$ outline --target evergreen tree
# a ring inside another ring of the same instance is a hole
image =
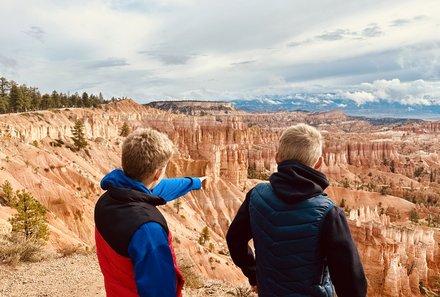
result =
[[[5,201],[8,206],[14,206],[15,202],[15,199],[13,189],[11,184],[7,179],[2,185],[1,187],[3,192]]]
[[[415,222],[413,223],[418,223],[419,219],[419,215],[416,209],[412,209],[409,213],[409,217],[410,221]]]
[[[67,106],[72,107],[78,107],[80,104],[81,99],[78,93],[76,93],[74,94],[70,96],[69,97],[68,99],[69,105]]]
[[[83,92],[81,100],[82,102],[81,107],[91,107],[91,104],[88,93],[87,92]]]
[[[26,111],[30,110],[32,97],[31,96],[32,90],[25,85],[22,85],[19,87],[21,92],[22,98],[20,102],[21,106],[21,111]]]
[[[0,97],[5,97],[7,96],[11,86],[11,83],[4,77],[0,77]]]
[[[13,112],[18,112],[23,111],[24,107],[24,97],[22,91],[21,87],[20,89],[16,84],[13,84],[10,90],[10,95],[9,93],[10,101],[10,107]]]
[[[199,244],[203,245],[208,241],[210,240],[210,235],[209,230],[207,226],[205,226],[202,230],[202,231],[198,240]]]
[[[61,107],[61,100],[60,96],[57,91],[54,90],[51,95],[51,99],[52,105],[53,108],[57,108]]]
[[[35,87],[31,95],[31,109],[34,110],[39,110],[41,107],[42,98],[40,92],[39,93]]]
[[[40,105],[42,110],[48,109],[52,107],[52,103],[51,100],[50,95],[46,94],[44,94],[41,99],[41,103]]]
[[[49,232],[46,215],[46,210],[43,205],[34,198],[31,193],[24,190],[16,192],[17,202],[15,207],[18,213],[11,218],[9,220],[12,226],[14,232],[20,233],[24,235],[26,239],[37,239],[47,240],[49,236]]]
[[[6,96],[4,96],[0,95],[0,113],[6,113],[10,111],[9,106],[9,98]]]
[[[176,213],[179,214],[181,207],[181,203],[180,199],[176,199],[174,203],[174,206],[176,210]]]
[[[128,136],[130,132],[130,128],[127,122],[124,122],[123,126],[121,128],[120,136],[125,137],[127,137]]]
[[[71,130],[73,137],[71,137],[74,142],[74,144],[79,150],[85,148],[88,144],[88,143],[85,137],[84,129],[84,125],[82,121],[81,120],[77,120],[75,123],[74,127]]]

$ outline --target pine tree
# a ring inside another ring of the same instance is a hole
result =
[[[1,187],[3,192],[5,201],[8,206],[14,206],[15,202],[15,199],[13,189],[11,184],[7,179],[2,185]]]
[[[41,107],[41,102],[42,100],[41,95],[35,87],[31,95],[31,109],[34,110],[39,110]]]
[[[0,77],[0,96],[6,97],[10,89],[11,83],[4,77]]]
[[[81,120],[77,120],[75,123],[74,127],[71,130],[73,137],[71,137],[74,142],[74,144],[78,149],[79,150],[85,148],[88,144],[88,143],[85,137],[84,130],[84,125],[82,121]]]
[[[419,215],[416,209],[412,209],[409,213],[409,217],[410,221],[415,222],[413,223],[418,223],[419,219]]]
[[[180,199],[176,199],[174,203],[174,206],[176,210],[176,213],[179,214],[181,207],[181,203]]]
[[[9,98],[0,94],[0,113],[6,113],[10,111],[9,106]]]
[[[81,100],[82,103],[81,104],[82,107],[91,107],[91,104],[88,93],[87,92],[83,92]]]
[[[25,104],[24,95],[21,88],[19,87],[15,84],[13,84],[10,90],[10,108],[11,108],[13,112],[20,112],[24,110],[25,108]]]
[[[207,226],[205,226],[202,230],[202,231],[198,240],[199,244],[203,245],[208,241],[210,240],[210,235],[209,230]]]
[[[49,232],[46,215],[46,210],[43,205],[34,198],[31,193],[24,190],[16,192],[17,202],[15,206],[17,213],[11,218],[9,220],[12,226],[14,232],[23,234],[26,239],[47,240],[49,236]]]
[[[121,127],[121,131],[120,136],[125,137],[127,137],[128,136],[130,132],[130,128],[127,122],[124,122],[123,126]]]

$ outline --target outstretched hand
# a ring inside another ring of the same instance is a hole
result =
[[[200,180],[202,184],[202,188],[204,188],[206,185],[206,179],[209,177],[207,176],[206,176],[199,177]]]

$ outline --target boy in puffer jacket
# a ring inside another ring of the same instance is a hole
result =
[[[172,244],[172,237],[165,219],[156,206],[165,204],[191,191],[200,189],[204,178],[186,178],[162,179],[167,164],[173,153],[173,145],[166,135],[151,129],[142,129],[133,133],[126,138],[122,147],[122,169],[116,169],[105,176],[101,182],[101,187],[106,191],[98,200],[95,207],[95,237],[97,254],[104,280],[107,297],[177,297],[182,296],[181,292],[184,282],[182,274],[176,263],[176,259]]]
[[[285,130],[281,136],[276,159],[279,171],[272,174],[268,183],[260,183],[250,190],[229,228],[227,235],[228,248],[235,264],[241,268],[253,289],[259,296],[312,297],[334,297],[334,287],[338,297],[366,297],[367,284],[364,272],[355,243],[352,238],[344,212],[336,206],[323,192],[329,184],[325,175],[318,170],[323,161],[322,154],[323,141],[320,132],[313,127],[303,124],[298,124]],[[255,258],[248,243],[251,238],[254,242]]]

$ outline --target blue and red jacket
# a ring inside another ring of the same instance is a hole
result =
[[[172,236],[169,230],[165,219],[156,207],[201,187],[200,178],[186,178],[164,179],[152,190],[147,189],[143,184],[127,177],[121,169],[116,169],[104,177],[100,186],[107,191],[100,197],[95,207],[95,235],[97,254],[102,273],[103,273],[105,286],[108,297],[119,296],[129,297],[133,296],[161,296],[168,297],[181,296],[181,292],[184,282],[182,274],[177,265],[172,243]]]

